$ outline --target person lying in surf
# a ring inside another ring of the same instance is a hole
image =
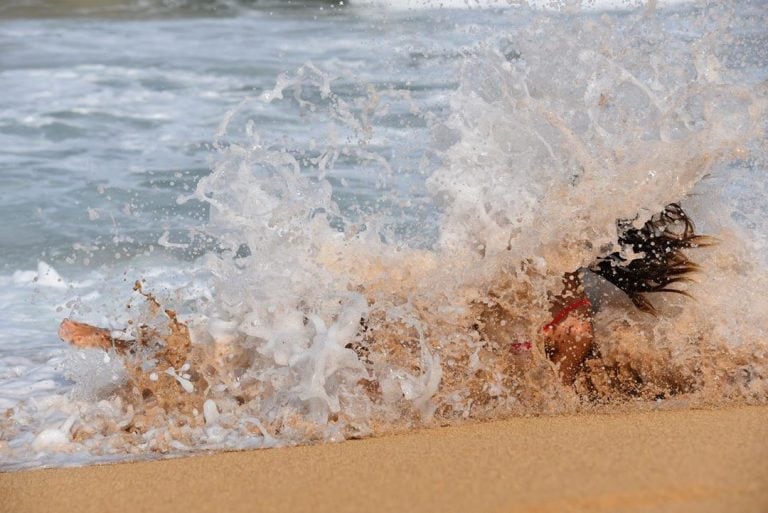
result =
[[[596,354],[592,325],[595,312],[583,285],[584,274],[590,272],[602,277],[623,292],[640,311],[656,316],[658,312],[645,295],[651,293],[673,293],[688,296],[686,291],[675,288],[675,284],[689,281],[691,274],[701,269],[685,255],[684,250],[714,244],[713,238],[696,234],[693,222],[677,202],[666,206],[663,211],[655,215],[640,228],[635,228],[631,220],[617,220],[618,242],[621,250],[596,259],[589,267],[564,275],[562,292],[551,301],[552,321],[543,327],[546,336],[545,349],[547,356],[558,368],[563,384],[572,384],[588,359]]]
[[[621,250],[596,259],[589,267],[564,275],[562,292],[550,298],[550,320],[542,329],[545,355],[553,364],[563,385],[572,385],[588,359],[596,354],[593,325],[594,310],[583,284],[585,273],[593,273],[600,276],[624,292],[638,309],[652,315],[658,313],[645,294],[666,292],[687,295],[685,291],[675,288],[675,284],[689,280],[689,275],[700,268],[685,255],[684,250],[710,245],[714,239],[696,234],[691,220],[676,202],[654,216],[640,228],[635,228],[631,220],[617,220],[618,242]],[[64,318],[59,329],[59,335],[62,340],[80,348],[114,349],[119,353],[131,352],[139,342],[114,338],[109,330]],[[182,366],[192,348],[187,327],[177,319],[174,311],[164,310],[170,321],[171,334],[161,356],[174,368]],[[474,326],[484,337],[494,337],[493,331],[506,324],[504,312],[489,302],[489,306],[483,307]],[[531,349],[531,341],[512,342],[511,351],[523,353]],[[143,292],[137,281],[136,289],[158,308],[159,304],[151,295]],[[632,260],[625,255],[633,255]]]

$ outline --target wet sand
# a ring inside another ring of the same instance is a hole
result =
[[[472,512],[494,511],[561,512],[717,512],[764,513],[768,511],[768,406],[710,410],[666,411],[569,417],[518,418],[505,421],[420,431],[413,433],[327,445],[207,455],[182,459],[0,474],[0,511],[18,513],[52,511],[102,512],[117,511],[168,512],[172,511],[283,512],[407,512],[411,511]]]

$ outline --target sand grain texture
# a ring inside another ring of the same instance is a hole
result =
[[[184,459],[0,474],[0,511],[18,513],[51,511],[104,512],[116,511],[169,512],[176,511],[279,512],[408,512],[412,511],[469,512],[768,512],[768,407],[747,407],[715,410],[654,412],[568,417],[521,418],[483,424],[420,431],[414,433],[327,445],[208,455]]]

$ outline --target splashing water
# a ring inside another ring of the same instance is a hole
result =
[[[137,293],[128,312],[114,313],[112,327],[123,326],[123,338],[143,340],[144,346],[128,356],[85,349],[64,366],[79,386],[43,407],[34,401],[13,403],[1,420],[0,453],[9,466],[29,464],[35,451],[38,462],[72,463],[56,453],[85,454],[81,460],[337,440],[423,426],[517,415],[633,408],[676,407],[768,401],[768,307],[760,296],[767,287],[764,196],[737,190],[765,189],[767,70],[750,64],[748,14],[759,7],[704,4],[672,10],[577,14],[528,12],[513,29],[497,29],[459,51],[455,88],[438,104],[431,104],[408,88],[372,84],[356,74],[309,62],[228,113],[218,129],[213,170],[177,202],[199,201],[210,206],[209,220],[200,228],[213,249],[191,265],[195,283],[172,287],[167,300],[148,302]],[[670,202],[682,201],[701,232],[718,238],[718,245],[690,251],[703,270],[685,290],[694,298],[655,296],[658,317],[639,312],[597,276],[587,280],[588,293],[601,305],[594,321],[599,357],[589,361],[585,378],[564,387],[543,350],[541,328],[550,319],[549,302],[564,274],[582,268],[616,248],[616,219],[634,219],[638,227]],[[479,332],[478,319],[489,317],[489,298],[504,309],[497,338]],[[303,119],[289,130],[259,122],[282,114]],[[179,325],[165,307],[179,309],[185,324]],[[145,276],[144,289],[159,288],[151,276]]]

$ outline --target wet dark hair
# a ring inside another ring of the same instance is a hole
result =
[[[634,227],[632,220],[617,220],[618,242],[622,250],[597,259],[588,269],[601,276],[624,292],[641,311],[655,315],[657,310],[644,294],[650,293],[668,292],[689,296],[688,292],[673,287],[677,283],[690,281],[690,275],[700,270],[699,266],[688,258],[683,251],[685,249],[709,246],[717,242],[713,238],[696,234],[693,222],[676,202],[666,206],[662,212],[656,214],[639,229]]]

